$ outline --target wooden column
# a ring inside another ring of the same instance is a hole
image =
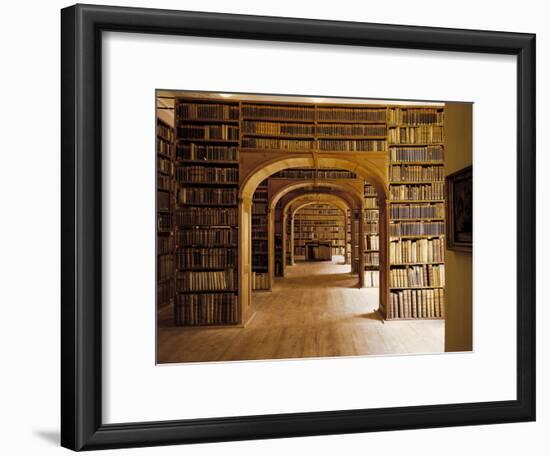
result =
[[[274,282],[275,264],[275,225],[274,214],[275,208],[268,207],[268,265],[269,289],[271,290]]]
[[[355,208],[350,209],[350,223],[351,221],[350,228],[351,228],[350,233],[351,238],[350,247],[350,253],[351,273],[357,273],[357,264],[355,260],[355,245],[356,235],[355,224],[354,219],[355,221]]]
[[[288,219],[287,212],[289,211],[284,211],[282,215],[282,238],[281,236],[282,242],[282,274],[283,278],[285,276],[286,268],[286,244],[287,230],[286,230]]]
[[[239,198],[239,256],[238,273],[239,300],[240,310],[240,323],[245,324],[250,314],[250,308],[252,296],[251,264],[252,260],[251,228],[252,198]]]
[[[366,248],[365,241],[365,212],[363,207],[358,209],[359,223],[359,243],[358,241],[359,249],[358,253],[359,257],[358,266],[359,284],[359,288],[364,288],[365,279],[365,252]]]
[[[289,233],[290,239],[289,247],[290,249],[290,265],[295,265],[294,256],[294,216],[291,212],[290,217],[290,235]]]

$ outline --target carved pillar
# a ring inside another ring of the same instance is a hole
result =
[[[359,284],[359,288],[364,288],[365,279],[365,249],[366,251],[365,234],[366,229],[365,222],[365,212],[363,206],[358,210],[359,222],[359,253],[358,251],[359,259],[358,264]]]
[[[294,254],[294,216],[291,212],[290,217],[290,235],[289,233],[290,239],[289,247],[290,249],[290,265],[295,265]]]
[[[252,235],[251,228],[252,198],[240,198],[238,209],[239,217],[238,221],[239,225],[239,235],[238,276],[239,298],[240,323],[245,325],[250,313],[250,309],[252,292],[251,265]]]

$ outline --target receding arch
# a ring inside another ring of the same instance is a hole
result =
[[[241,169],[246,169],[248,164],[249,173],[243,174],[240,184],[239,199],[239,293],[240,307],[242,321],[246,321],[249,315],[252,295],[251,273],[252,255],[250,241],[252,237],[251,229],[252,201],[254,192],[261,182],[275,173],[284,169],[301,168],[326,169],[343,169],[355,173],[357,177],[370,184],[375,188],[378,198],[380,213],[379,219],[380,249],[380,302],[382,306],[386,307],[389,296],[387,276],[389,272],[386,260],[389,254],[387,217],[386,216],[386,202],[388,198],[388,157],[386,152],[377,153],[367,152],[358,157],[354,154],[317,152],[292,154],[282,151],[268,151],[275,158],[265,161],[250,160],[243,154],[240,158]],[[353,210],[353,217],[359,221],[359,251],[364,252],[364,198],[359,207]],[[358,255],[358,271],[364,272],[364,253]],[[359,287],[364,286],[364,273],[359,273]]]
[[[283,157],[275,158],[269,161],[261,163],[246,175],[241,184],[240,195],[243,199],[251,199],[254,192],[258,185],[264,180],[279,171],[295,168],[344,169],[353,172],[359,177],[372,185],[376,190],[379,197],[386,197],[388,192],[387,165],[387,158],[384,153],[384,160],[380,160],[379,154],[372,154],[377,156],[377,161],[368,157],[363,157],[359,160],[354,157],[349,157],[343,158],[335,154],[321,154],[313,153],[310,155],[296,155],[289,157]],[[366,152],[365,155],[371,155]]]

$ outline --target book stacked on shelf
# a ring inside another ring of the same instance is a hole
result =
[[[253,290],[264,290],[269,289],[269,277],[267,273],[253,272],[253,282],[252,287],[253,285]]]
[[[412,288],[435,287],[444,287],[445,283],[445,266],[442,264],[437,265],[426,264],[420,265],[395,268],[391,270],[390,276],[391,288]]]
[[[179,189],[178,198],[180,204],[203,205],[216,205],[220,206],[237,205],[237,198],[238,190],[234,188],[203,188],[185,187]]]
[[[187,165],[176,168],[176,179],[180,184],[207,183],[215,185],[216,184],[238,184],[239,173],[238,168],[230,167],[189,166]]]
[[[275,178],[300,179],[353,179],[357,178],[356,174],[350,171],[344,170],[320,169],[287,169],[278,172],[270,176],[270,179]]]
[[[181,294],[177,296],[175,311],[175,321],[177,325],[186,326],[235,324],[237,319],[236,311],[237,305],[237,296],[229,293],[211,293],[209,294]]]
[[[176,256],[178,269],[224,269],[228,267],[233,267],[236,265],[237,257],[236,249],[232,248],[204,248],[185,248],[179,249]]]
[[[176,152],[176,159],[183,161],[195,161],[216,162],[220,161],[227,162],[238,162],[238,150],[236,147],[204,145],[200,145],[193,143],[181,143],[177,145]]]
[[[201,225],[206,226],[237,226],[237,208],[210,208],[188,207],[184,209],[176,209],[175,218],[177,226],[197,226]]]
[[[334,107],[318,107],[317,112],[319,121],[340,122],[365,122],[367,123],[371,122],[386,123],[386,108],[374,108],[352,107],[348,108]]]
[[[176,280],[176,284],[178,292],[201,291],[221,291],[225,290],[230,291],[235,291],[235,276],[233,268],[222,271],[177,271]]]
[[[443,166],[427,165],[429,166],[413,165],[391,165],[389,176],[391,182],[398,183],[402,181],[415,181],[430,182],[437,181],[441,182],[444,181],[444,171]]]
[[[434,182],[429,184],[411,185],[390,185],[390,196],[392,200],[442,200],[444,197],[444,184],[441,182]]]
[[[441,145],[435,145],[437,146],[414,147],[390,147],[390,161],[395,162],[438,162],[443,160],[443,149]]]
[[[280,106],[256,104],[243,104],[242,109],[242,116],[245,118],[256,118],[260,119],[264,118],[273,119],[284,119],[302,121],[313,121],[315,117],[315,112],[312,106],[303,107],[289,106]]]
[[[440,289],[422,290],[407,290],[393,291],[390,293],[391,301],[392,315],[396,318],[403,318],[407,319],[416,318],[444,318],[445,314],[444,305],[444,289]]]
[[[369,125],[353,124],[323,124],[321,125],[317,125],[316,130],[317,136],[351,136],[386,137],[386,124],[377,125],[373,124]]]
[[[239,129],[237,126],[227,125],[197,125],[179,124],[177,129],[178,133],[178,141],[199,140],[211,140],[234,141],[239,141]]]
[[[443,109],[435,110],[432,108],[413,108],[409,109],[403,108],[395,108],[389,110],[388,121],[391,125],[400,124],[416,125],[437,124],[441,124],[443,121]]]
[[[220,246],[227,247],[234,247],[237,243],[237,230],[229,227],[225,227],[223,228],[203,229],[199,228],[189,229],[177,232],[176,241],[179,246],[211,246],[216,247]]]
[[[348,140],[326,139],[318,139],[319,150],[324,151],[333,151],[356,152],[381,152],[386,151],[387,148],[385,140]]]
[[[313,136],[315,133],[315,125],[288,123],[269,122],[253,121],[243,121],[242,128],[243,134],[256,134],[282,136]]]
[[[399,236],[425,236],[427,235],[431,236],[442,235],[444,234],[445,227],[443,222],[429,222],[422,221],[418,222],[392,222],[390,225],[390,236],[394,237]]]
[[[370,288],[377,288],[381,285],[380,284],[379,278],[380,274],[378,270],[367,270],[364,272],[365,282],[365,287]]]
[[[210,103],[202,103],[182,102],[177,105],[177,115],[180,120],[239,120],[239,109],[238,105],[234,105]]]
[[[413,127],[407,126],[402,126],[395,128],[390,128],[388,131],[388,139],[391,144],[426,144],[443,143],[443,126],[425,125]]]
[[[242,148],[261,149],[290,150],[315,150],[315,142],[311,140],[283,139],[258,138],[256,137],[243,137],[241,142]]]
[[[389,247],[390,263],[395,265],[420,263],[424,264],[435,263],[444,263],[444,258],[445,244],[443,238],[434,238],[432,239],[420,239],[416,240],[406,239],[402,239],[395,241],[391,241]]]

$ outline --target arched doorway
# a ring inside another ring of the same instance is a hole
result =
[[[250,311],[252,290],[251,277],[251,246],[249,242],[251,235],[252,196],[257,186],[265,179],[282,170],[296,168],[331,169],[339,169],[348,170],[356,174],[364,183],[368,182],[376,189],[380,216],[379,224],[380,228],[380,307],[386,308],[389,296],[388,281],[388,275],[389,271],[387,259],[389,252],[386,202],[388,198],[388,179],[387,175],[388,157],[383,153],[370,153],[365,157],[358,158],[349,154],[319,153],[313,152],[309,154],[289,154],[274,153],[275,158],[261,162],[256,158],[254,162],[246,163],[246,156],[241,158],[241,169],[250,170],[242,174],[239,196],[239,288],[240,292],[239,299],[241,313],[243,324],[247,321]],[[360,241],[359,250],[364,252],[364,202],[361,198],[357,205],[357,215],[359,223],[359,237]],[[359,259],[359,270],[363,272],[364,264],[364,255],[360,254]],[[360,287],[363,283],[363,274],[360,274]],[[293,190],[289,188],[285,194]],[[353,195],[349,188],[348,194]]]

